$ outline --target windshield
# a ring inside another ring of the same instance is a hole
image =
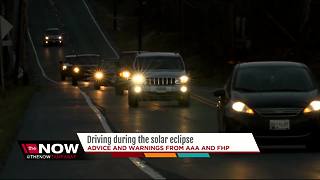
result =
[[[48,35],[56,35],[60,34],[60,31],[58,30],[47,30],[46,33]]]
[[[122,55],[119,61],[119,66],[123,68],[127,68],[132,67],[133,62],[136,55],[136,53],[131,53],[133,54],[126,54]]]
[[[251,92],[260,91],[309,91],[314,89],[314,85],[311,77],[309,73],[305,68],[297,67],[274,67],[268,66],[270,67],[254,67],[240,68],[237,73],[234,85],[234,90],[245,91],[253,91]]]
[[[65,59],[65,63],[75,64],[80,65],[96,65],[100,64],[100,60],[101,61],[99,57],[91,56],[93,57],[87,56],[89,57],[68,57]]]
[[[100,67],[101,67],[109,72],[116,72],[119,68],[119,62],[109,61],[103,61],[100,63]]]
[[[156,70],[166,69],[177,70],[183,70],[183,65],[182,61],[180,57],[176,57],[160,56],[152,56],[150,57],[140,57],[136,60],[135,64],[135,68],[139,70],[151,70],[149,69]]]

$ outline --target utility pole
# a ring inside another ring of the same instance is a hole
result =
[[[181,50],[179,51],[183,52],[184,48],[184,44],[185,30],[185,21],[184,17],[185,19],[184,14],[184,0],[178,0],[179,2],[179,9],[180,25],[180,46]]]
[[[117,13],[118,15],[117,10],[117,0],[113,0],[113,30],[116,31],[117,31],[118,28],[117,27],[118,22],[117,24],[117,17],[118,19],[117,15],[118,17]]]
[[[4,72],[3,61],[3,47],[2,36],[2,32],[1,21],[0,24],[0,69],[1,73],[0,71],[1,75],[0,73],[1,79],[1,89],[3,93],[5,90]],[[3,4],[4,3],[0,2],[0,16],[4,15],[2,14]]]
[[[143,23],[143,19],[142,21],[143,15],[143,0],[138,0],[139,2],[139,9],[138,7],[139,12],[138,15],[139,13],[138,17],[139,15],[138,20],[138,51],[142,51],[142,37]]]

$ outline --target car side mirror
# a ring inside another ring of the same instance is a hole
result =
[[[213,93],[214,96],[217,97],[224,97],[225,95],[225,90],[223,89],[217,89],[219,90],[215,90]]]

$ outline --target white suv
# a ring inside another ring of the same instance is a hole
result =
[[[144,52],[136,55],[133,65],[133,72],[130,81],[129,86],[128,103],[130,107],[138,107],[139,101],[154,100],[177,100],[181,106],[189,106],[189,100],[190,98],[188,82],[189,84],[189,78],[186,73],[184,63],[182,57],[177,53],[155,52]]]

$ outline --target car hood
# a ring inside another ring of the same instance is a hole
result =
[[[239,101],[243,102],[252,108],[303,108],[307,106],[311,101],[316,99],[318,96],[318,90],[312,90],[314,91],[304,92],[267,92],[251,93],[253,92],[248,93],[233,91],[231,95],[231,99],[234,101]]]
[[[143,74],[147,77],[179,77],[186,74],[186,72],[184,71],[180,71],[164,70],[159,70],[155,71],[145,71]]]

